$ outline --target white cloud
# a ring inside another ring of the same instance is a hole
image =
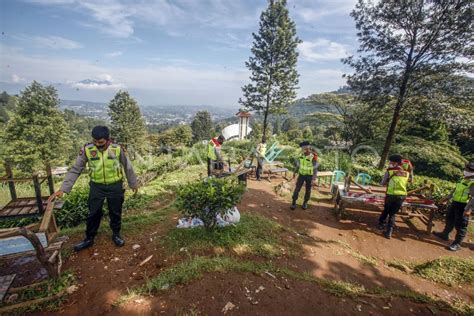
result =
[[[327,39],[321,39],[321,38],[314,41],[304,41],[303,43],[299,44],[298,48],[300,55],[303,60],[314,62],[314,61],[325,60],[335,60],[340,59],[349,55],[346,45],[331,41]]]
[[[79,43],[73,40],[58,36],[51,35],[47,36],[33,36],[22,34],[17,35],[12,35],[13,38],[21,41],[31,43],[36,46],[46,48],[58,50],[69,50],[82,48],[83,46]]]
[[[78,3],[81,7],[86,9],[98,23],[97,27],[103,32],[114,37],[125,38],[130,36],[134,33],[133,22],[129,17],[133,14],[135,10],[122,4],[117,1],[110,0],[105,2],[91,1],[79,1]]]
[[[11,77],[11,81],[14,83],[22,83],[26,82],[26,79],[19,76],[15,74],[12,74]]]
[[[116,51],[112,52],[105,54],[106,57],[117,57],[122,55],[123,53],[120,51]]]

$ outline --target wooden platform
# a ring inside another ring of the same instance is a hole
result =
[[[18,198],[14,201],[11,201],[0,210],[0,219],[8,219],[20,217],[36,217],[41,215],[38,209],[38,206],[35,198]],[[57,209],[61,208],[64,202],[62,201],[56,201],[54,208]],[[47,201],[48,197],[42,197],[43,203],[43,209],[46,209]]]

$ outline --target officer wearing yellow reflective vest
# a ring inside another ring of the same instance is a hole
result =
[[[223,165],[223,161],[221,153],[221,146],[224,142],[226,138],[222,135],[218,136],[220,137],[215,137],[211,139],[208,143],[207,152],[207,166],[208,176],[212,176],[213,170],[222,170],[224,166]]]
[[[305,190],[304,201],[302,207],[303,209],[307,209],[310,198],[312,186],[314,183],[317,174],[318,160],[317,152],[313,150],[308,141],[303,141],[305,142],[300,143],[303,153],[296,162],[296,169],[293,178],[298,174],[295,190],[292,197],[292,201],[291,210],[296,210],[296,202],[303,184],[305,184]]]
[[[400,209],[407,195],[407,187],[410,176],[410,173],[403,168],[402,161],[402,156],[398,155],[393,155],[389,157],[389,166],[382,180],[381,185],[387,185],[386,197],[385,198],[384,209],[379,219],[379,229],[384,230],[384,236],[389,239],[391,238],[395,224],[396,214]],[[386,225],[387,218],[388,216],[388,222]]]
[[[450,193],[447,197],[442,200],[443,201],[452,200],[447,212],[446,223],[444,230],[441,232],[434,232],[433,234],[442,239],[448,241],[449,239],[449,235],[455,227],[456,229],[456,235],[454,241],[448,247],[449,250],[456,251],[461,249],[461,244],[466,235],[470,216],[474,207],[474,160],[466,164],[463,174],[463,178],[457,183],[455,188]]]
[[[263,171],[263,167],[266,151],[266,139],[263,135],[261,143],[258,144],[256,148],[256,153],[255,153],[257,161],[256,176],[257,181],[261,181],[261,175]]]
[[[113,242],[119,247],[124,245],[124,240],[120,237],[122,206],[124,199],[124,191],[122,183],[124,170],[130,188],[136,192],[137,188],[137,179],[129,159],[125,151],[121,146],[110,141],[109,130],[106,126],[95,126],[92,131],[93,142],[84,146],[81,150],[75,164],[68,172],[59,191],[53,195],[60,196],[71,191],[74,184],[87,164],[90,180],[90,189],[88,201],[89,213],[87,220],[85,239],[74,247],[77,252],[93,245],[95,237],[99,228],[102,216],[102,207],[105,199],[107,199],[112,237]]]

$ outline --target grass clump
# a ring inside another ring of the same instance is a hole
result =
[[[472,284],[474,280],[474,260],[455,257],[443,257],[420,264],[418,264],[413,267],[414,273],[424,278],[440,283],[451,286],[462,284]]]
[[[14,312],[21,314],[41,310],[48,310],[53,311],[58,309],[67,294],[66,290],[73,286],[76,282],[74,275],[70,272],[66,272],[56,279],[49,279],[44,282],[39,283],[38,285],[29,287],[17,293],[19,298],[12,304],[17,304],[28,301],[32,301],[42,299],[49,297],[53,297],[53,299],[45,300],[45,301],[30,305],[14,310]],[[9,304],[0,303],[0,307],[7,308]]]
[[[200,227],[191,229],[174,229],[170,231],[164,241],[165,245],[169,250],[174,251],[178,250],[184,247],[191,250],[218,249],[222,248],[233,252],[239,255],[250,254],[260,255],[265,257],[280,256],[285,249],[281,241],[281,234],[285,229],[276,222],[261,216],[248,214],[242,214],[240,222],[236,225],[219,228],[210,231]],[[296,244],[290,246],[296,246]]]

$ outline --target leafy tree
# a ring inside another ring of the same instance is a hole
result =
[[[308,139],[306,140],[311,140],[313,137],[313,132],[309,126],[306,126],[303,130],[302,132],[303,138]]]
[[[196,114],[191,124],[192,131],[193,137],[193,141],[196,142],[210,139],[212,132],[212,121],[210,113],[207,111],[200,111],[196,113]]]
[[[282,129],[281,117],[279,116],[277,116],[273,124],[273,133],[277,135],[281,133]]]
[[[258,113],[264,113],[262,137],[266,136],[268,125],[268,114],[284,112],[287,105],[293,101],[296,96],[296,90],[298,82],[298,75],[296,67],[298,54],[297,46],[300,41],[296,34],[295,23],[290,19],[288,10],[286,6],[286,0],[270,0],[267,9],[261,14],[258,34],[253,33],[254,42],[251,51],[253,55],[249,59],[245,66],[252,72],[250,77],[251,83],[242,87],[243,97],[238,100],[248,110],[254,110]]]
[[[378,168],[383,168],[396,132],[402,111],[412,103],[409,99],[432,94],[440,85],[445,84],[452,75],[460,70],[468,70],[468,63],[462,63],[460,57],[471,57],[474,44],[472,0],[435,1],[413,0],[368,2],[360,0],[350,15],[355,19],[360,45],[358,58],[350,57],[344,59],[344,63],[354,68],[356,73],[347,76],[349,85],[353,92],[363,100],[375,106],[390,104],[392,108],[392,118]]]
[[[109,103],[109,111],[108,111],[111,121],[111,134],[114,140],[125,146],[132,155],[133,156],[138,153],[143,153],[146,147],[146,131],[145,122],[142,116],[137,102],[131,97],[127,91],[119,91]]]
[[[181,125],[171,128],[157,135],[156,136],[153,141],[166,152],[167,152],[174,148],[178,146],[189,146],[192,142],[192,130],[190,126],[186,125]]]
[[[5,145],[5,149],[2,154],[5,160],[12,163],[17,164],[19,168],[26,172],[32,172],[42,168],[42,163],[62,163],[70,147],[69,134],[68,127],[61,113],[58,108],[60,102],[56,90],[53,86],[44,86],[34,80],[30,85],[25,88],[20,94],[13,118],[8,122],[4,137]]]
[[[298,129],[299,127],[298,121],[294,118],[292,117],[288,117],[283,123],[281,127],[282,131],[287,132],[290,130]]]

